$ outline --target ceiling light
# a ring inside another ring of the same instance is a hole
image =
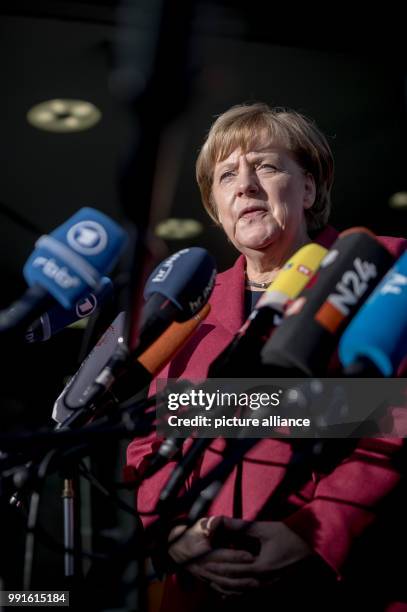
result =
[[[389,199],[389,206],[396,209],[403,209],[407,208],[407,192],[405,191],[401,191],[393,194]]]
[[[63,121],[64,125],[74,129],[78,128],[79,125],[80,127],[80,122],[77,117],[71,116],[69,116],[63,119]]]
[[[77,117],[86,117],[90,115],[95,107],[91,104],[86,102],[80,103],[82,102],[78,102],[76,106],[72,108],[72,114]]]
[[[27,114],[27,120],[33,126],[39,129],[54,132],[74,132],[89,129],[99,122],[102,115],[98,108],[90,102],[80,100],[64,99],[54,99],[39,104],[30,109]]]
[[[203,232],[203,227],[201,223],[193,219],[170,218],[163,221],[156,226],[155,231],[156,235],[163,239],[176,240],[191,238]]]
[[[41,123],[47,123],[53,120],[54,116],[50,111],[44,110],[43,111],[39,111],[37,114],[37,121]]]
[[[53,113],[57,114],[66,113],[68,109],[68,107],[67,103],[63,100],[62,100],[56,99],[58,100],[53,100],[49,101],[49,108]]]

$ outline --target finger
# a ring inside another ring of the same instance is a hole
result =
[[[168,543],[170,547],[172,545],[182,538],[185,533],[187,530],[187,526],[183,525],[179,525],[171,530],[171,531],[168,538]]]
[[[224,594],[231,595],[238,595],[244,592],[259,588],[260,584],[257,580],[251,579],[238,579],[240,580],[227,579],[226,577],[213,574],[202,567],[193,565],[190,569],[190,572],[196,577],[216,590]]]
[[[206,536],[207,537],[208,536],[210,531],[208,527],[213,517],[205,517],[200,519],[193,525],[192,529]]]
[[[214,533],[222,523],[224,518],[225,517],[217,515],[219,516],[212,516],[207,519],[206,527],[207,533],[208,536]]]
[[[222,517],[223,519],[223,524],[225,528],[231,531],[235,531],[248,530],[251,524],[249,521],[247,521],[240,519],[236,519],[228,517]]]
[[[201,529],[204,531],[208,530],[207,529],[207,526],[210,519],[206,517],[199,519],[196,524]]]
[[[208,562],[219,563],[227,562],[228,563],[253,563],[255,559],[251,554],[245,551],[241,551],[230,549],[202,550],[202,551],[195,549],[195,554],[190,554],[188,559],[183,560],[187,568],[190,563],[203,566]]]
[[[241,591],[234,591],[222,589],[222,588],[214,583],[209,583],[209,586],[214,590],[220,594],[222,594],[223,598],[226,598],[240,596],[243,594]]]
[[[222,563],[253,563],[255,557],[250,553],[246,551],[231,549],[226,549],[221,548],[210,551],[205,557],[205,562]]]
[[[254,589],[259,587],[259,582],[255,579],[250,577],[242,578],[232,578],[208,571],[205,567],[205,569],[201,571],[201,575],[206,579],[222,588],[235,591],[242,590]]]
[[[207,562],[209,563],[205,563],[205,569],[213,573],[229,577],[255,577],[257,565],[253,564],[216,563]]]

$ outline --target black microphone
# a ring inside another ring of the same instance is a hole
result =
[[[261,297],[256,306],[244,324],[231,342],[209,366],[208,377],[257,377],[261,366],[260,357],[260,351],[270,336],[275,327],[280,324],[286,304],[291,300],[296,298],[312,277],[328,250],[318,244],[312,243],[301,247],[285,264],[275,279]]]
[[[181,322],[189,319],[202,309],[207,302],[213,289],[217,272],[215,260],[205,249],[198,247],[193,247],[181,250],[164,260],[152,273],[146,283],[144,291],[145,304],[142,311],[138,342],[135,349],[138,353],[142,352],[174,321]]]
[[[291,307],[300,306],[300,311],[285,318],[264,347],[261,354],[263,364],[281,375],[285,371],[291,375],[321,376],[325,373],[329,359],[333,354],[339,336],[394,262],[394,258],[369,230],[362,228],[353,228],[342,233],[322,262],[319,271]]]
[[[94,376],[95,367],[107,358],[123,328],[123,318],[119,315],[100,340],[54,404],[53,419],[57,422],[56,431],[78,429],[88,424],[98,417],[104,415],[110,408],[115,408],[114,417],[123,418],[127,427],[128,421],[123,410],[119,410],[117,397],[109,395],[104,404],[96,403],[89,404],[86,390],[89,385],[85,382]],[[129,392],[129,384],[133,395],[138,391],[144,388],[175,355],[190,338],[201,323],[210,312],[210,305],[206,304],[198,313],[189,320],[181,323],[174,322],[149,348],[131,362],[129,369],[125,372],[124,381],[119,378],[113,388],[116,396],[122,399],[122,395]],[[78,409],[72,411],[66,403],[66,396],[69,392],[74,393],[76,398],[80,400]],[[20,504],[20,495],[17,491],[11,498],[11,504]],[[144,412],[148,406],[149,402],[140,402],[136,407],[138,413],[140,409]],[[142,417],[150,427],[151,414]],[[32,461],[25,466],[27,470],[31,469]],[[46,431],[45,436],[50,434]]]
[[[255,310],[237,334],[231,343],[212,363],[209,369],[208,377],[214,377],[239,376],[239,366],[244,367],[243,374],[247,375],[248,364],[246,359],[249,354],[252,360],[260,350],[275,324],[275,316],[281,316],[286,302],[295,297],[307,283],[317,269],[327,250],[319,245],[315,244],[308,244],[298,250],[285,265],[269,289],[262,297]],[[177,494],[184,480],[189,476],[200,456],[210,443],[210,439],[200,439],[193,441],[192,446],[175,468],[160,495],[160,504],[166,503]],[[143,477],[149,478],[164,465],[176,456],[184,440],[174,435],[164,440],[154,458],[147,464]]]
[[[198,461],[202,455],[209,446],[213,439],[211,438],[200,438],[193,440],[192,445],[182,458],[178,461],[169,478],[160,493],[157,509],[160,511],[179,493],[185,480],[189,477]]]
[[[118,378],[125,374],[134,359],[144,352],[173,322],[184,322],[197,314],[207,304],[214,285],[217,271],[214,259],[205,249],[195,247],[184,249],[171,256],[158,266],[147,281],[144,293],[147,302],[142,314],[142,318],[138,341],[131,353],[124,343],[123,338],[119,338],[117,349],[89,389],[87,396],[87,408],[99,400],[111,387]]]
[[[250,438],[243,438],[230,441],[228,453],[206,476],[194,485],[188,495],[188,498],[195,499],[188,515],[188,523],[193,524],[206,513],[211,504],[217,496],[228,477],[236,466],[250,449],[254,447],[262,439]]]
[[[244,457],[262,438],[252,438],[250,425],[240,428],[237,438],[227,439],[227,448],[221,461],[208,473],[194,484],[185,496],[178,501],[173,503],[175,507],[179,502],[180,509],[186,501],[193,500],[188,516],[188,523],[193,524],[206,513],[234,468],[239,464]],[[294,440],[287,434],[279,433],[279,438],[285,439],[293,446],[294,454],[293,461],[299,464],[299,460],[309,456],[317,462],[320,444],[318,439],[304,439]],[[196,455],[204,450],[211,440],[200,439],[192,450],[191,455]],[[256,417],[269,416],[268,408],[264,408],[256,413]],[[297,409],[304,413],[308,407],[299,402],[294,413],[298,414]],[[310,385],[310,400],[313,395],[313,385]],[[327,429],[323,424],[321,431]],[[167,490],[164,495],[168,498]]]
[[[210,312],[210,305],[206,304],[201,310],[187,321],[180,323],[174,322],[142,353],[137,355],[129,353],[124,343],[119,351],[115,350],[105,366],[92,384],[86,386],[81,393],[80,400],[75,409],[68,404],[66,395],[64,399],[64,407],[70,409],[71,414],[60,423],[60,427],[79,427],[90,421],[104,410],[104,404],[98,401],[93,391],[96,387],[99,393],[99,384],[105,391],[109,390],[106,399],[108,401],[113,400],[115,404],[125,401],[144,389],[186,343],[192,336],[201,323]],[[82,371],[82,380],[93,373],[92,361],[87,358],[86,369],[89,373]],[[92,351],[95,359],[99,360],[98,346]],[[74,394],[78,397],[76,388]]]
[[[190,475],[197,464],[200,458],[212,442],[213,438],[200,437],[193,440],[190,447],[177,463],[165,485],[160,493],[158,504],[158,510],[161,511],[170,503],[179,492],[184,482]],[[220,403],[211,412],[212,418],[225,416],[225,407]],[[239,437],[244,437],[250,433],[249,425],[244,425],[239,432]],[[236,417],[240,413],[244,414],[244,409],[237,404],[233,404]],[[196,415],[200,414],[200,409],[189,411],[192,418]],[[229,381],[226,386],[227,389],[236,389],[234,382],[231,386]],[[209,379],[206,384],[208,390],[212,388]],[[247,385],[242,381],[246,393],[247,391]],[[265,413],[264,407],[259,411]],[[199,390],[205,389],[205,383],[202,389],[202,385]],[[253,413],[249,413],[251,419]],[[256,413],[256,417],[259,417],[259,413]],[[168,443],[166,440],[165,444],[167,447]],[[259,389],[258,384],[255,389]]]

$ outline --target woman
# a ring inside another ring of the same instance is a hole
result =
[[[301,587],[306,590],[311,576],[322,581],[339,602],[346,588],[336,586],[355,544],[373,522],[375,506],[399,483],[400,475],[389,459],[400,449],[401,440],[392,440],[384,447],[371,440],[358,446],[350,458],[326,476],[314,473],[303,487],[288,498],[278,517],[268,514],[267,504],[284,475],[292,453],[290,443],[266,438],[256,445],[233,472],[210,508],[209,515],[187,530],[181,523],[170,530],[168,552],[173,562],[183,567],[181,585],[176,572],[167,583],[165,610],[212,609],[253,605],[258,594],[264,590],[273,610],[290,609],[306,604],[307,598]],[[270,284],[284,263],[302,246],[313,240],[329,247],[338,235],[327,225],[334,166],[331,151],[326,139],[313,122],[296,112],[270,108],[265,103],[234,107],[215,120],[197,160],[197,179],[205,208],[213,219],[222,226],[228,239],[241,254],[233,268],[219,275],[211,301],[211,313],[192,340],[159,377],[203,379],[211,362],[228,344],[247,316],[264,289]],[[138,507],[141,513],[153,512],[158,494],[172,469],[170,465],[142,485],[138,492]],[[130,443],[127,462],[137,470],[145,457],[157,448],[157,440],[152,437]],[[246,535],[255,537],[261,546],[258,554],[216,543],[216,534],[222,532],[231,543],[243,527]],[[198,475],[204,475],[221,459],[225,441],[217,438],[203,456]],[[397,256],[405,249],[406,240],[382,238],[383,243]],[[311,601],[315,609],[322,591],[313,584]],[[298,587],[287,590],[287,584]]]

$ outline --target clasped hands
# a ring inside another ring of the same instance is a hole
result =
[[[240,595],[252,589],[270,586],[278,580],[284,570],[296,563],[312,555],[312,551],[305,541],[283,523],[276,521],[263,522],[259,521],[250,522],[221,516],[207,518],[202,518],[189,528],[184,525],[178,525],[171,530],[169,537],[169,554],[175,562],[193,575],[209,584],[211,588],[224,596]],[[214,546],[218,530],[230,537],[225,538],[233,543],[234,535],[242,534],[257,539],[259,546],[258,555],[236,547],[222,546]]]

